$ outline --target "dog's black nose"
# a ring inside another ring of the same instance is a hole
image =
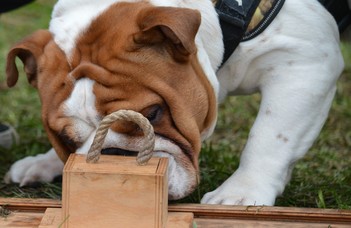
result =
[[[134,156],[136,157],[138,153],[137,151],[131,151],[118,148],[106,148],[101,151],[101,154],[108,155],[113,155],[130,156]]]

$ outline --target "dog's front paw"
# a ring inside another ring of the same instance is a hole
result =
[[[214,191],[206,193],[203,197],[201,201],[202,204],[212,204],[235,205],[263,205],[270,206],[274,204],[276,196],[276,191],[267,186],[264,186],[262,180],[255,180],[250,177],[245,177],[245,175],[238,175],[237,176],[235,172],[233,175]]]
[[[15,162],[7,173],[4,179],[5,183],[19,183],[20,187],[24,186],[39,182],[51,182],[55,177],[60,175],[62,172],[64,164],[57,156],[53,150],[51,150],[45,154],[40,154],[36,156],[29,156]]]

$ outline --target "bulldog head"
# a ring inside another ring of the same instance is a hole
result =
[[[137,3],[117,3],[111,5],[92,20],[76,37],[69,53],[64,47],[56,42],[55,35],[46,30],[37,31],[14,46],[10,51],[7,58],[7,83],[11,87],[17,83],[18,72],[15,60],[18,56],[23,63],[29,83],[38,89],[42,105],[42,120],[51,143],[64,162],[70,153],[87,153],[100,121],[105,115],[121,109],[128,109],[142,113],[153,125],[156,136],[155,155],[169,157],[169,199],[180,199],[193,191],[198,182],[198,157],[201,145],[202,135],[207,135],[214,127],[216,116],[216,97],[211,86],[198,61],[195,37],[200,24],[200,13],[194,10],[169,7],[157,7],[145,2]],[[142,134],[137,126],[129,122],[117,122],[112,125],[104,144],[105,149],[116,148],[132,151],[139,151]]]

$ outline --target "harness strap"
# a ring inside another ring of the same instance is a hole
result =
[[[224,46],[225,50],[222,62],[222,64],[227,61],[227,60],[234,51],[239,44],[242,39],[254,13],[260,2],[260,0],[248,0],[242,1],[241,5],[235,0],[218,0],[215,6],[217,12],[219,17],[220,23],[222,30]]]
[[[318,0],[332,15],[335,19],[338,25],[340,33],[341,32],[343,32],[351,23],[351,0]]]

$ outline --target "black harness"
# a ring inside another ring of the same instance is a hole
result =
[[[237,1],[233,0],[218,0],[215,7],[218,14],[222,31],[225,51],[223,57],[222,64],[227,61],[227,60],[234,51],[239,44],[242,39],[254,13],[260,2],[260,0],[244,0],[241,6]]]
[[[335,19],[338,25],[340,33],[341,32],[343,32],[351,23],[351,0],[349,4],[347,0],[319,0],[319,1],[332,15]]]
[[[253,31],[247,31],[248,26],[259,4],[263,0],[242,0],[242,5],[239,5],[236,0],[218,0],[215,7],[218,14],[222,31],[224,47],[225,49],[222,62],[222,66],[227,61],[239,44],[239,43],[253,38],[264,30],[268,26],[278,13],[286,0],[275,0],[271,9],[264,18]],[[347,0],[318,0],[334,17],[339,27],[339,31],[341,32],[345,30],[347,26],[351,24],[351,6],[349,5]]]

